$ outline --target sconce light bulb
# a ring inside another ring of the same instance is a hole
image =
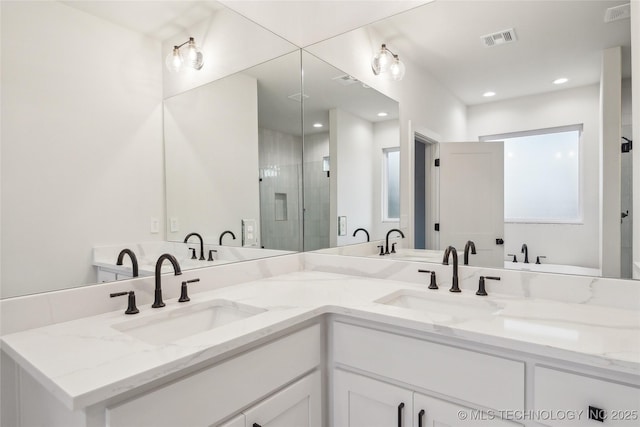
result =
[[[203,65],[203,56],[201,52],[196,45],[194,39],[190,37],[187,47],[187,62],[189,66],[197,70],[201,69]]]
[[[387,49],[385,44],[382,44],[380,51],[375,54],[372,60],[371,64],[374,75],[377,75],[385,73],[388,71],[393,58],[391,53]]]
[[[395,54],[393,62],[389,67],[389,72],[393,80],[398,81],[402,80],[406,72],[406,68],[403,62],[399,60],[399,57]]]
[[[173,50],[167,55],[166,60],[166,65],[169,71],[174,72],[178,72],[181,68],[184,61],[181,53],[178,47],[174,46]]]

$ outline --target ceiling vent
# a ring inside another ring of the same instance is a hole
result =
[[[514,28],[511,28],[494,33],[481,36],[481,41],[485,47],[491,47],[516,41],[517,39]]]
[[[624,4],[606,9],[604,18],[604,22],[607,23],[619,20],[630,18],[630,3]]]
[[[338,76],[331,79],[343,86],[348,86],[360,82],[354,77],[346,74],[344,75]]]

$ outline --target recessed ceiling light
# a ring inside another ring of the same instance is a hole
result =
[[[388,113],[386,112],[380,112],[376,115],[379,117],[384,117],[388,116]]]
[[[496,93],[492,91],[488,91],[483,94],[484,97],[492,97],[496,95]]]
[[[559,78],[555,80],[554,79],[553,84],[554,84],[558,85],[563,84],[567,82],[568,82],[568,78]]]
[[[321,123],[314,123],[313,126],[315,128],[322,128],[323,126],[323,124]]]

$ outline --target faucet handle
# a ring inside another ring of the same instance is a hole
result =
[[[392,242],[392,247],[390,253],[396,253],[395,247],[397,243],[395,241],[393,244]]]
[[[540,260],[541,258],[545,258],[546,260],[546,256],[537,256],[536,260],[536,264],[541,264]]]
[[[194,248],[188,248],[191,252],[192,254],[191,259],[197,259],[196,254],[196,249]]]
[[[128,306],[125,312],[125,314],[136,314],[140,312],[136,306],[136,302],[135,295],[134,291],[125,291],[123,292],[111,293],[110,296],[111,298],[121,296],[128,295]]]
[[[381,256],[385,255],[384,251],[384,247],[385,246],[381,245],[376,246],[380,249],[380,251],[379,255]]]
[[[488,295],[485,288],[485,279],[496,280],[501,280],[501,278],[496,276],[480,276],[479,281],[479,287],[477,293],[476,291],[476,295],[481,296],[486,296]]]
[[[513,257],[513,261],[511,262],[517,263],[518,261],[517,262],[517,258],[516,254],[508,254],[506,255],[511,256]]]
[[[214,249],[211,249],[209,250],[208,261],[214,261],[213,255],[214,251],[216,254],[218,251]]]
[[[438,289],[438,287],[436,281],[436,271],[426,270],[419,269],[418,272],[423,273],[430,273],[430,284],[428,288],[429,289]]]
[[[189,283],[193,283],[198,282],[201,280],[198,278],[190,280],[186,281],[183,281],[181,285],[181,294],[179,300],[178,298],[178,302],[187,302],[191,300],[188,296],[187,291],[187,284]]]

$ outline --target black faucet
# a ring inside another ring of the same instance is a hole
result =
[[[199,239],[200,243],[200,256],[199,260],[205,260],[204,253],[204,246],[203,239],[200,234],[193,232],[195,233],[189,233],[185,238],[183,243],[187,243],[188,239],[193,236],[195,236]]]
[[[528,248],[526,244],[523,244],[520,252],[525,254],[524,263],[529,263],[528,258]]]
[[[355,237],[357,232],[362,231],[366,234],[367,240],[367,242],[370,242],[370,236],[367,230],[363,228],[357,228],[353,233],[353,237]]]
[[[473,241],[469,240],[465,245],[464,254],[463,264],[468,266],[469,260],[469,249],[471,249],[471,254],[476,254],[476,249],[475,245]]]
[[[133,277],[138,277],[139,273],[138,272],[138,263],[137,258],[133,251],[127,248],[122,250],[121,251],[118,256],[117,260],[116,265],[123,265],[123,259],[125,254],[129,255],[130,258],[132,262],[132,273]]]
[[[405,237],[402,231],[398,229],[392,229],[388,231],[386,235],[385,247],[385,251],[384,253],[385,255],[390,254],[389,247],[389,237],[392,232],[398,232],[402,238],[406,238]]]
[[[222,242],[223,238],[226,234],[230,234],[232,237],[234,241],[236,238],[233,232],[228,230],[222,233],[219,238],[219,245],[222,246]]]
[[[480,276],[479,281],[479,285],[478,290],[475,295],[482,296],[486,296],[488,295],[486,291],[485,284],[485,279],[497,280],[501,280],[501,278],[496,276]]]
[[[164,260],[169,260],[173,267],[175,275],[181,275],[181,269],[179,264],[175,257],[171,254],[165,253],[159,257],[156,263],[155,270],[155,295],[154,302],[151,307],[155,308],[164,307],[165,305],[162,300],[161,281],[161,268]]]
[[[457,292],[455,293],[461,292],[458,285],[458,259],[456,247],[450,246],[444,251],[443,265],[449,265],[449,256],[452,252],[453,256],[453,271],[452,286],[449,291],[452,292]]]

